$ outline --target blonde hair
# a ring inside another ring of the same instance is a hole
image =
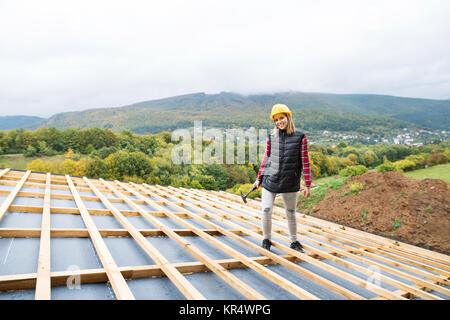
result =
[[[293,121],[291,115],[287,114],[288,113],[283,113],[283,115],[287,118],[288,122],[286,129],[287,136],[288,135],[290,135],[294,133],[295,131],[295,126]],[[279,129],[278,129],[275,124],[272,134],[274,137],[278,137]]]

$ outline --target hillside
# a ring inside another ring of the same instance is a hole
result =
[[[143,102],[121,107],[92,109],[79,112],[60,113],[27,127],[31,129],[54,126],[61,129],[72,127],[81,129],[90,127],[109,128],[114,131],[131,130],[136,133],[152,133],[192,126],[194,120],[203,120],[203,125],[228,128],[235,126],[246,127],[253,126],[261,128],[271,126],[267,116],[274,103],[285,103],[293,110],[295,123],[300,129],[333,130],[345,131],[360,130],[383,130],[387,128],[401,128],[407,126],[426,127],[447,130],[450,117],[450,101],[446,100],[414,99],[380,95],[362,95],[309,93],[293,92],[246,96],[234,93],[223,92],[218,94],[197,93]]]
[[[37,122],[44,121],[45,119],[40,117],[32,116],[23,116],[19,115],[21,116],[0,116],[0,130],[8,130],[23,127],[27,127]]]
[[[359,176],[349,178],[343,186],[337,190],[332,190],[325,195],[324,199],[313,206],[309,212],[313,216],[329,220],[373,233],[379,234],[429,249],[449,254],[450,250],[450,191],[450,184],[438,179],[431,179],[417,180],[409,178],[397,172],[389,172],[383,173],[369,172]]]

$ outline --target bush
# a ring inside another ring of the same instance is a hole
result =
[[[344,177],[360,175],[366,173],[368,170],[365,166],[361,165],[358,165],[354,166],[349,166],[339,171],[339,175]]]
[[[354,182],[349,185],[350,192],[356,195],[359,194],[360,190],[364,188],[364,185],[358,182]]]
[[[193,179],[190,184],[191,189],[192,188],[199,189],[204,189],[203,187],[198,180],[194,179]]]
[[[253,184],[238,184],[231,188],[225,191],[239,195],[241,191],[243,195],[247,194],[253,187]],[[262,190],[262,188],[260,187],[249,194],[247,198],[253,199],[257,197],[261,198]]]
[[[405,160],[413,161],[414,165],[414,170],[424,168],[426,164],[426,159],[424,155],[411,155],[405,158]]]
[[[385,163],[381,164],[375,168],[375,171],[378,172],[398,171],[399,171],[395,165],[391,162],[383,162]]]
[[[411,171],[415,169],[416,165],[413,161],[408,160],[404,159],[406,160],[400,160],[393,163],[393,164],[397,169],[399,171]]]
[[[432,154],[427,161],[428,166],[432,166],[440,164],[444,164],[448,162],[448,158],[445,154],[441,153],[434,153],[436,154]]]

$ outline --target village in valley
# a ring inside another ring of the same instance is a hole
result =
[[[308,132],[309,141],[312,143],[316,143],[333,147],[337,146],[340,142],[344,142],[348,145],[352,145],[358,143],[369,145],[380,144],[380,143],[389,145],[393,144],[419,147],[429,143],[434,143],[449,139],[450,135],[450,130],[432,130],[413,128],[402,128],[404,129],[392,130],[381,135],[370,135],[358,132],[333,132],[324,130],[313,132]]]

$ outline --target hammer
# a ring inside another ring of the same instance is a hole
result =
[[[245,204],[246,202],[247,204],[247,200],[246,199],[248,195],[256,189],[258,188],[254,187],[245,195],[242,194],[242,191],[240,191],[241,197]]]

